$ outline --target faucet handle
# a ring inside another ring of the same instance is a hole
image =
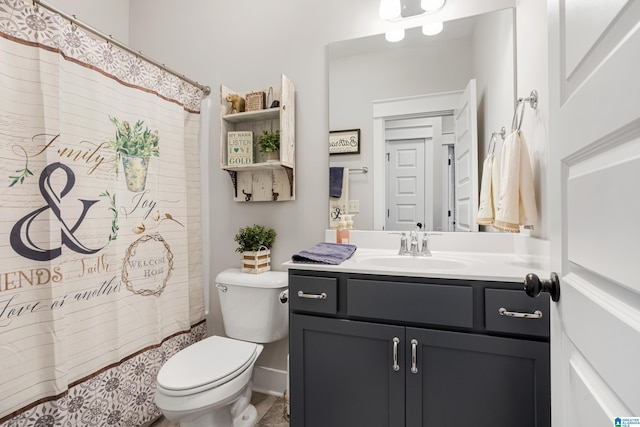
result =
[[[411,230],[410,235],[410,246],[409,251],[412,255],[419,251],[418,250],[418,235],[416,230]]]
[[[432,254],[428,246],[429,236],[430,233],[425,232],[423,236],[421,249],[420,254],[423,256],[432,256]]]
[[[399,255],[404,255],[408,253],[407,244],[407,237],[405,232],[402,232],[401,235],[400,242],[400,246]]]

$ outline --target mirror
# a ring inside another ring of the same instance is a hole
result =
[[[446,228],[447,218],[446,194],[452,186],[448,183],[447,164],[455,126],[452,110],[423,112],[419,114],[404,113],[387,121],[382,133],[374,128],[374,106],[379,103],[414,100],[426,96],[437,96],[441,94],[462,93],[472,79],[476,82],[477,149],[476,173],[467,177],[478,189],[482,164],[493,132],[499,132],[502,127],[510,128],[515,98],[515,10],[504,9],[480,15],[446,22],[443,31],[435,36],[424,36],[419,28],[408,29],[404,40],[396,43],[387,42],[383,34],[333,43],[328,46],[329,78],[329,131],[360,129],[359,154],[330,155],[330,166],[344,167],[350,170],[348,177],[348,199],[352,208],[358,206],[358,213],[351,208],[348,213],[355,213],[355,229],[400,229],[378,219],[390,216],[387,204],[388,169],[385,164],[388,151],[374,148],[376,136],[388,141],[395,125],[407,121],[420,122],[438,120],[439,138],[427,134],[412,135],[410,131],[405,137],[409,140],[422,139],[427,145],[423,152],[432,154],[425,162],[422,188],[431,188],[432,195],[425,198],[424,229],[431,231],[453,231]],[[499,159],[503,140],[499,137],[494,152]]]

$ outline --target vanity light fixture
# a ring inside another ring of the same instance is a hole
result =
[[[380,0],[379,15],[382,19],[389,20],[393,20],[401,16],[401,0]]]
[[[423,25],[422,27],[422,31],[424,35],[431,36],[439,34],[443,29],[443,22],[431,22],[433,23],[428,23]]]
[[[385,39],[390,42],[398,42],[404,39],[406,28],[411,28],[420,25],[423,16],[434,14],[442,10],[446,3],[446,0],[421,0],[420,5],[424,12],[415,16],[402,17],[402,7],[401,0],[380,0],[379,14],[381,18],[389,22],[394,23],[394,28],[385,33]],[[443,21],[426,23],[422,25],[422,31],[424,35],[431,36],[438,34],[443,30]],[[395,23],[400,23],[396,26]]]
[[[426,12],[433,12],[442,8],[447,0],[421,0],[421,8]]]
[[[386,32],[385,35],[385,39],[390,42],[398,42],[404,39],[405,34],[405,30],[403,29],[397,29],[399,30],[394,30]]]

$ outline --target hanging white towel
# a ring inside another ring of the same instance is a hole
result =
[[[537,211],[533,178],[528,148],[522,131],[518,130],[508,136],[503,146],[502,153],[500,183],[500,196],[493,226],[499,230],[518,233],[521,225],[528,227],[533,226],[537,221]]]
[[[495,219],[495,215],[499,194],[499,168],[496,162],[494,154],[488,155],[483,164],[483,168],[481,186],[479,206],[476,222],[480,225],[493,225]]]

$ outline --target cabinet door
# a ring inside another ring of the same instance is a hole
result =
[[[404,328],[400,327],[345,320],[290,314],[291,427],[351,427],[358,426],[377,427],[393,427],[404,426],[405,375],[404,356]],[[398,338],[397,352],[399,368],[396,372],[393,368],[394,338]]]
[[[407,427],[426,426],[456,426],[471,425],[479,427],[513,426],[526,427],[550,427],[550,400],[549,343],[452,332],[407,328],[406,332],[407,350]],[[411,372],[412,354],[411,340],[416,340],[416,373]]]

